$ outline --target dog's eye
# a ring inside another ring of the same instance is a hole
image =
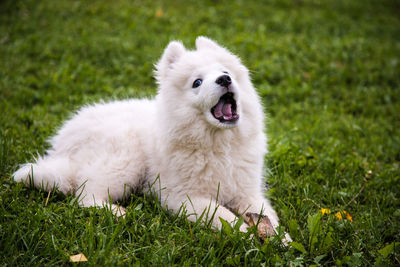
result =
[[[202,83],[202,80],[200,79],[196,79],[193,83],[192,87],[195,88],[199,87]]]

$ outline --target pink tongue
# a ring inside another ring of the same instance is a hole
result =
[[[214,114],[216,118],[220,118],[222,117],[227,120],[232,118],[232,106],[230,103],[226,103],[223,101],[219,101],[214,110]]]
[[[232,118],[232,115],[231,104],[224,104],[223,107],[222,111],[224,115],[224,119],[228,119]]]

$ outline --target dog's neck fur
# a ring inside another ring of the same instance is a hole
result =
[[[168,129],[164,129],[160,131],[160,138],[165,146],[172,150],[175,150],[181,148],[185,149],[218,150],[220,146],[229,146],[233,143],[238,141],[243,138],[238,127],[229,129],[222,129],[215,127],[210,127],[208,122],[204,120],[199,120],[194,124],[191,122],[183,123],[179,123],[179,125],[169,126]]]

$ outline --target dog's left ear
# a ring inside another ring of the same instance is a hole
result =
[[[212,40],[208,38],[203,36],[200,36],[196,38],[196,47],[198,50],[205,49],[211,49],[215,50],[222,49],[226,50],[224,48],[220,46],[215,42]]]
[[[182,43],[178,41],[173,41],[168,44],[168,45],[159,61],[156,65],[156,72],[155,70],[157,80],[159,81],[165,78],[168,72],[168,70],[172,68],[173,64],[177,62],[182,55],[186,52],[186,50]]]

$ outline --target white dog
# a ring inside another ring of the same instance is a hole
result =
[[[105,206],[110,199],[119,200],[130,190],[145,189],[152,185],[151,189],[157,193],[161,203],[177,213],[183,204],[191,221],[195,220],[205,211],[215,212],[212,223],[216,227],[221,227],[221,218],[232,224],[247,212],[265,214],[274,228],[278,227],[278,216],[264,195],[263,164],[267,141],[264,132],[264,115],[260,100],[250,80],[248,71],[237,57],[211,40],[200,36],[196,41],[196,50],[186,50],[182,43],[174,41],[169,44],[156,67],[156,76],[159,87],[155,100],[136,99],[86,106],[62,126],[57,135],[50,140],[52,148],[35,162],[23,165],[14,175],[15,181],[34,182],[34,186],[46,186],[48,191],[55,186],[65,194],[74,193],[80,196],[79,202],[84,206]],[[246,232],[246,225],[242,224],[241,230]]]

